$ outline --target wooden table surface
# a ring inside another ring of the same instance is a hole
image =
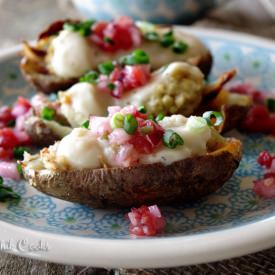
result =
[[[154,274],[255,274],[275,274],[275,248],[259,253],[231,260],[223,261],[212,264],[186,267],[172,269],[152,270],[109,270],[60,265],[33,260],[10,255],[0,252],[0,274],[40,274],[52,274],[56,275],[61,274]],[[0,50],[17,44],[24,39],[27,40],[35,39],[37,33],[46,25],[56,19],[81,16],[68,4],[68,0],[6,0],[0,0]],[[236,30],[255,34],[273,39],[275,38],[275,23],[257,0],[227,1],[225,5],[209,13],[202,19],[193,24],[205,27],[216,27]]]

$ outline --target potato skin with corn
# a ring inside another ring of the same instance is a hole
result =
[[[26,163],[22,165],[25,177],[33,187],[42,192],[60,199],[100,208],[119,207],[127,207],[136,206],[144,204],[157,204],[164,205],[177,203],[178,204],[198,199],[217,190],[230,178],[239,164],[241,157],[241,145],[240,141],[233,138],[227,138],[223,143],[218,142],[210,145],[210,151],[206,155],[191,157],[171,164],[166,166],[160,163],[140,165],[124,168],[109,168],[55,171],[46,172],[43,170],[31,170],[25,169]]]
[[[155,115],[162,113],[166,115],[177,114],[182,114],[186,116],[193,114],[200,104],[203,94],[203,90],[205,86],[204,81],[204,76],[198,68],[187,63],[181,62],[174,62],[153,73],[151,81],[145,86],[130,92],[116,102],[120,105],[127,105],[131,104],[139,106],[142,105],[146,107],[148,113]]]

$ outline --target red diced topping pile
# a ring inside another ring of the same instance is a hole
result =
[[[142,35],[139,29],[137,28],[132,19],[126,16],[122,16],[117,19],[110,22],[106,22],[102,21],[95,23],[92,28],[92,33],[89,38],[97,45],[102,49],[109,52],[116,52],[120,50],[129,50],[133,48],[138,47],[141,43],[142,39]]]
[[[165,221],[157,205],[146,207],[148,206],[142,206],[139,208],[132,208],[131,211],[127,215],[130,222],[130,226],[129,230],[131,235],[136,236],[154,236],[158,234],[162,233],[165,227]]]
[[[264,167],[265,171],[264,173],[264,177],[265,178],[254,181],[254,185],[253,189],[256,194],[261,197],[269,199],[274,198],[275,198],[275,156],[272,156],[268,151],[264,151],[259,154],[259,156],[257,160],[260,165]]]
[[[275,135],[275,115],[274,106],[270,111],[268,108],[267,103],[266,105],[267,100],[274,102],[275,100],[274,98],[268,98],[263,91],[257,89],[249,84],[245,83],[243,84],[238,84],[231,87],[230,90],[231,92],[236,93],[247,95],[252,97],[253,101],[253,106],[252,106],[243,122],[241,128],[248,132],[258,132],[268,134]]]
[[[13,162],[14,156],[14,150],[18,147],[30,144],[31,140],[27,133],[24,131],[23,124],[24,119],[31,107],[31,105],[28,100],[20,96],[17,101],[12,108],[7,106],[3,106],[0,110],[0,176],[7,178],[18,179],[19,175],[16,167],[16,163]]]
[[[126,67],[117,66],[109,76],[101,75],[97,84],[98,89],[103,92],[109,92],[112,96],[116,98],[120,98],[127,92],[131,90],[145,85],[149,81],[151,76],[150,69],[150,65],[134,65],[128,66],[130,65],[124,66]]]
[[[258,132],[268,134],[275,135],[275,113],[273,113],[269,112],[266,106],[262,105],[253,105],[249,111],[247,116],[243,122],[242,127],[245,130],[249,132]]]
[[[90,119],[89,127],[92,133],[99,137],[100,137],[109,141],[110,145],[117,146],[118,150],[113,161],[115,165],[128,167],[137,163],[139,154],[151,154],[162,142],[164,131],[162,127],[146,114],[141,112],[134,106],[127,106],[123,108],[116,106],[108,108],[109,116],[107,117],[100,117],[92,116]]]

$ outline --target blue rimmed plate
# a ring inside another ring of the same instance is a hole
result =
[[[110,267],[161,267],[192,264],[218,260],[260,250],[275,245],[275,200],[264,200],[256,197],[252,190],[252,184],[253,180],[262,176],[262,171],[255,161],[258,153],[265,149],[275,152],[275,139],[268,136],[258,135],[246,135],[234,132],[244,143],[244,157],[234,175],[222,188],[212,195],[197,202],[178,207],[165,207],[161,209],[167,221],[167,226],[164,234],[155,238],[131,239],[128,234],[128,225],[124,216],[127,210],[100,210],[66,202],[41,194],[24,182],[7,181],[23,198],[18,204],[12,203],[0,204],[0,233],[1,249],[8,252],[30,257],[62,263]],[[271,93],[275,91],[275,44],[270,41],[243,34],[219,31],[192,28],[187,30],[199,36],[210,48],[214,57],[214,66],[210,78],[214,78],[222,72],[233,67],[238,69],[238,80],[247,81]],[[2,104],[11,102],[19,95],[29,96],[34,92],[23,80],[18,68],[18,48],[0,55],[0,99]],[[39,243],[44,245],[47,249],[39,248]],[[12,245],[8,248],[9,239]]]

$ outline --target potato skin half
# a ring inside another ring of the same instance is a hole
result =
[[[89,169],[65,171],[50,173],[42,173],[38,171],[24,171],[25,178],[38,190],[49,195],[65,200],[100,208],[119,207],[127,207],[138,206],[144,204],[154,204],[165,205],[178,203],[182,203],[198,199],[217,190],[230,178],[239,164],[241,157],[241,142],[230,137],[227,141],[226,146],[207,155],[194,157],[175,162],[168,166],[158,163],[147,165],[140,165],[127,168],[113,168]]]
[[[61,90],[66,90],[78,81],[78,78],[63,78],[49,72],[45,61],[46,51],[47,51],[45,45],[42,46],[40,42],[44,42],[48,40],[51,36],[59,32],[63,27],[63,23],[76,23],[80,21],[76,20],[71,20],[67,19],[54,22],[48,26],[45,30],[42,31],[38,38],[37,44],[34,46],[32,46],[26,42],[23,43],[22,59],[20,65],[21,71],[27,81],[33,85],[37,90],[47,94],[60,91]],[[194,65],[200,68],[203,73],[207,77],[210,72],[212,66],[213,60],[212,56],[209,50],[205,46],[205,52],[198,51],[196,56],[191,57],[186,60],[186,62]],[[159,28],[166,27],[160,25],[157,27]]]

